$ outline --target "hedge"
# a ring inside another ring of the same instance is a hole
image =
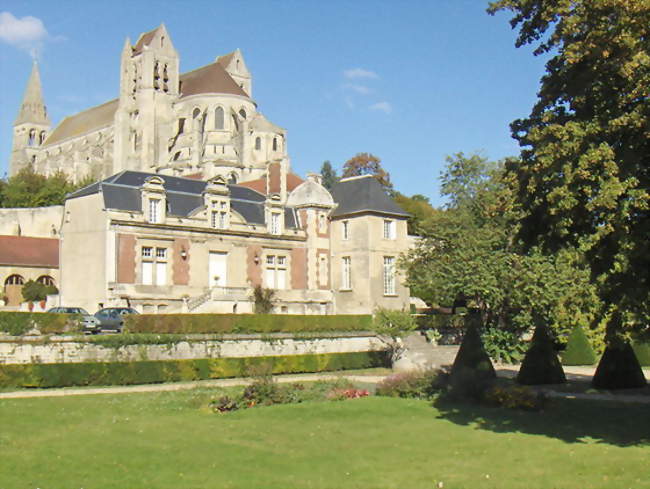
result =
[[[639,362],[642,367],[650,367],[650,343],[634,343],[632,346],[637,358]]]
[[[390,366],[389,357],[385,351],[361,352],[234,358],[220,358],[170,361],[154,361],[50,364],[0,365],[0,387],[35,387],[39,388],[77,386],[123,385],[184,381],[247,376],[257,367],[272,365],[272,373],[277,374],[315,372],[382,367]]]
[[[358,331],[371,330],[372,315],[304,315],[240,314],[143,314],[125,316],[124,332],[135,333],[186,334],[252,333],[297,332]]]
[[[47,313],[9,312],[0,312],[0,332],[6,333],[13,336],[19,336],[23,335],[30,330],[35,327],[43,334],[59,334],[81,330],[81,325],[78,317],[67,314]]]
[[[583,329],[578,324],[571,332],[568,339],[565,350],[561,354],[561,360],[563,365],[569,366],[590,365],[594,365],[598,359]]]

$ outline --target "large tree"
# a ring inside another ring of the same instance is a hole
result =
[[[373,175],[378,181],[391,196],[394,192],[389,173],[383,169],[379,158],[369,153],[359,153],[348,160],[343,166],[343,170],[342,177],[345,178],[364,175]]]
[[[338,180],[338,177],[336,171],[332,166],[329,160],[325,160],[321,168],[320,172],[322,179],[322,184],[328,191],[332,189]]]
[[[650,223],[650,0],[500,0],[491,3],[488,11],[492,13],[503,10],[512,12],[511,26],[519,29],[516,46],[533,45],[536,53],[550,56],[536,102],[529,116],[512,124],[512,132],[522,148],[521,161],[508,166],[509,172],[516,177],[518,198],[524,211],[519,236],[529,248],[537,246],[553,251],[569,246],[583,249],[608,313],[608,340],[613,343],[627,328],[648,329],[650,314],[650,254],[648,248]]]
[[[0,207],[12,208],[48,206],[62,204],[67,194],[79,188],[92,183],[92,179],[86,179],[78,184],[72,184],[64,174],[60,172],[48,177],[37,173],[30,167],[26,167],[0,185]]]

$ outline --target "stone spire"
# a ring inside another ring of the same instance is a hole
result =
[[[42,124],[50,126],[50,122],[48,118],[46,108],[43,101],[40,77],[37,63],[34,62],[32,70],[23,99],[23,101],[14,125],[18,125],[26,123]]]

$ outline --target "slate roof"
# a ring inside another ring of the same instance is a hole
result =
[[[384,214],[394,216],[408,217],[409,215],[390,198],[376,179],[371,174],[358,177],[354,177],[342,180],[337,183],[330,192],[334,200],[339,205],[332,214],[332,218],[340,217],[352,214],[365,213],[373,213]]]
[[[51,238],[40,238],[20,236],[0,236],[0,265],[28,266],[35,266],[51,268],[59,268],[59,240]]]
[[[187,217],[194,211],[203,206],[203,192],[207,182],[198,180],[151,173],[132,171],[123,171],[104,180],[90,185],[68,195],[68,200],[102,192],[105,208],[126,211],[142,212],[140,189],[148,177],[155,176],[161,178],[166,192],[167,208],[168,215],[182,217]],[[250,188],[238,185],[228,184],[230,192],[231,208],[245,219],[247,223],[265,225],[265,220],[264,206],[266,199],[265,195]],[[297,228],[297,219],[293,208],[285,207],[285,227],[290,228]]]

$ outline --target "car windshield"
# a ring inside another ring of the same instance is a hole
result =
[[[70,314],[77,314],[88,315],[87,311],[85,309],[77,307],[57,307],[49,310],[49,312],[57,313]]]

